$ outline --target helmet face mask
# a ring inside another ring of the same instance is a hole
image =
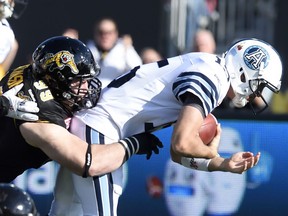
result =
[[[267,107],[268,109],[268,104],[264,97],[263,98],[262,93],[264,89],[264,88],[269,86],[267,82],[264,80],[257,79],[255,80],[250,80],[249,83],[250,88],[252,92],[253,93],[249,95],[249,103],[252,110],[254,114],[258,114],[265,110]],[[265,105],[259,109],[258,107],[253,106],[253,102],[256,97],[261,98],[262,101]],[[268,88],[271,90],[274,92],[274,89],[272,89]]]
[[[51,91],[54,98],[66,106],[73,112],[81,109],[94,107],[97,103],[101,90],[101,82],[96,78],[100,72],[100,68],[94,60],[92,53],[86,46],[85,44],[78,40],[62,36],[54,37],[47,40],[42,43],[37,47],[32,56],[33,62],[33,71],[38,77],[44,81]],[[82,82],[87,82],[88,84],[86,89],[81,89]],[[78,86],[74,84],[78,82]]]
[[[224,57],[225,59],[225,65],[230,76],[231,80],[231,85],[236,96],[232,101],[236,107],[244,107],[249,102],[251,106],[253,101],[256,97],[261,98],[266,106],[260,112],[267,108],[268,104],[262,95],[263,89],[267,88],[275,93],[279,92],[281,86],[282,70],[282,63],[278,54],[272,46],[263,41],[251,38],[253,39],[244,39],[239,41],[232,45],[230,49],[226,53]],[[252,107],[253,112],[256,113],[254,108]]]
[[[101,92],[101,83],[97,78],[93,77],[91,78],[86,78],[74,81],[71,83],[68,91],[63,92],[63,96],[67,101],[67,105],[71,107],[73,111],[77,111],[83,109],[88,109],[93,107],[97,104],[99,96]],[[83,88],[81,83],[84,83],[87,82],[87,86]]]

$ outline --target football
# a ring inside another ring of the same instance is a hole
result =
[[[216,135],[217,127],[218,122],[216,118],[213,114],[210,113],[204,120],[204,121],[199,131],[199,135],[204,144],[209,144],[215,136]]]

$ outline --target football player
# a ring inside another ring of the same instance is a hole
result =
[[[8,19],[13,16],[15,18],[19,18],[20,16],[24,11],[28,3],[28,0],[0,0],[0,79],[4,76],[6,72],[10,67],[13,62],[15,57],[18,50],[18,43],[16,39],[15,38],[14,32],[9,24]],[[18,8],[15,12],[14,8]]]
[[[104,172],[100,166],[102,162],[108,164],[107,167],[112,166],[111,161],[115,160],[115,155],[119,150],[120,154],[119,163],[123,163],[125,154],[125,148],[120,143],[108,145],[95,145],[91,146],[67,131],[73,113],[81,109],[87,109],[96,105],[101,91],[101,82],[95,77],[99,74],[100,69],[94,60],[91,51],[81,41],[62,36],[50,38],[39,45],[34,52],[32,57],[33,61],[32,64],[22,66],[10,71],[6,75],[0,82],[0,86],[5,94],[7,95],[8,90],[22,83],[25,84],[16,95],[25,100],[36,102],[39,109],[38,113],[39,119],[37,122],[32,122],[17,120],[12,118],[2,117],[0,127],[0,151],[1,155],[0,160],[0,182],[10,182],[27,169],[32,168],[38,168],[50,160],[53,159],[78,174],[83,176],[94,175]],[[131,147],[131,154],[147,154],[149,158],[153,150],[157,153],[158,148],[152,144],[161,145],[161,143],[154,135],[146,134],[135,135]],[[107,154],[107,161],[105,161],[105,154]]]
[[[260,153],[254,154],[250,152],[239,152],[234,154],[229,158],[224,158],[218,155],[218,147],[222,128],[218,124],[216,136],[209,145],[204,145],[199,137],[198,132],[204,118],[220,104],[226,95],[232,99],[235,105],[242,107],[247,103],[253,101],[256,96],[263,99],[261,92],[266,87],[277,94],[281,85],[282,65],[279,55],[272,46],[263,41],[255,39],[244,39],[232,45],[225,54],[223,58],[213,54],[203,53],[190,53],[139,66],[113,80],[102,92],[101,98],[96,107],[76,113],[71,125],[71,132],[90,143],[110,143],[136,133],[159,130],[175,123],[171,141],[171,157],[173,161],[189,168],[206,171],[225,171],[235,173],[242,173],[256,165],[260,158]],[[57,181],[54,202],[51,209],[50,215],[68,215],[72,214],[81,215],[116,215],[118,199],[122,191],[122,182],[123,174],[121,168],[114,172],[96,177],[84,179],[72,174],[74,188],[69,188],[62,194],[61,189],[71,181],[71,174],[61,168]],[[124,146],[129,146],[129,141],[121,140]],[[131,156],[127,150],[127,157]]]

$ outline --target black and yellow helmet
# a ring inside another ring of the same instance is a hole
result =
[[[56,100],[67,100],[71,103],[73,103],[73,111],[79,110],[83,108],[90,108],[96,105],[101,91],[101,82],[96,78],[100,72],[100,68],[95,61],[91,52],[84,43],[79,40],[63,36],[56,36],[46,40],[39,45],[33,53],[32,58],[33,62],[32,64],[34,73],[47,84],[53,95]],[[80,85],[78,93],[71,89],[71,83],[78,80],[81,82],[86,79],[89,83],[89,87],[88,90],[80,89]],[[83,92],[85,92],[85,96],[83,98]]]
[[[29,194],[23,190],[13,184],[7,183],[0,183],[0,215],[11,216],[38,216],[39,214],[37,211],[35,204],[33,200]]]

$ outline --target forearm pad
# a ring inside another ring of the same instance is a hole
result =
[[[146,159],[149,160],[154,151],[154,155],[159,153],[159,148],[160,148],[164,147],[160,139],[152,133],[144,132],[145,133],[140,133],[126,138],[119,141],[119,142],[123,147],[125,150],[125,161],[129,159],[133,154],[144,155],[146,155]]]
[[[134,137],[129,137],[119,141],[120,144],[124,147],[125,151],[125,161],[126,161],[134,154],[138,152],[139,148],[139,144],[138,140]]]

